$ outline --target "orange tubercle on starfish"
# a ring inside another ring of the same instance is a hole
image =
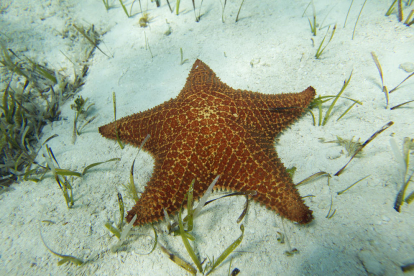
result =
[[[216,176],[221,175],[215,187],[233,191],[254,191],[258,193],[251,198],[266,206],[287,219],[304,224],[313,220],[312,212],[304,203],[276,152],[273,143],[276,135],[299,117],[315,96],[315,91],[311,86],[300,93],[269,95],[253,92],[233,89],[222,82],[209,67],[200,60],[196,60],[191,70],[184,87],[177,97],[151,109],[121,119],[99,128],[99,132],[105,137],[116,140],[115,124],[117,124],[119,138],[124,142],[139,146],[149,133],[151,137],[144,146],[144,150],[150,152],[155,158],[154,172],[139,200],[126,216],[128,222],[137,214],[135,225],[140,225],[164,219],[163,208],[170,214],[177,212],[184,200],[184,196],[192,180],[196,179],[194,186],[194,198],[200,198]]]

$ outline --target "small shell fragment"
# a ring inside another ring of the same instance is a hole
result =
[[[413,72],[414,70],[414,63],[410,62],[406,62],[399,65],[400,70],[401,69],[408,73]]]

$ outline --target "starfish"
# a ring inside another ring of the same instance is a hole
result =
[[[191,70],[184,87],[177,97],[146,111],[137,113],[100,127],[99,131],[105,138],[116,139],[116,130],[121,141],[139,146],[148,133],[151,137],[142,148],[151,153],[155,159],[154,172],[144,191],[134,207],[129,211],[126,218],[128,222],[137,214],[136,226],[164,219],[163,208],[170,214],[177,212],[184,201],[184,197],[192,180],[196,179],[193,194],[195,199],[200,198],[217,175],[221,175],[214,188],[232,191],[256,191],[256,195],[252,196],[254,200],[271,209],[283,217],[302,224],[309,223],[312,219],[312,212],[304,203],[274,148],[275,136],[299,117],[315,96],[315,88],[309,87],[301,93],[293,93],[270,95],[254,92],[233,89],[221,81],[209,67],[200,60],[196,60]]]

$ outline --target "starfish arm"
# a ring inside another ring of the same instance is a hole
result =
[[[179,209],[181,205],[185,205],[184,195],[186,194],[193,179],[196,179],[193,195],[195,199],[198,199],[208,187],[208,183],[212,181],[213,176],[210,172],[206,160],[211,157],[206,147],[208,139],[206,140],[203,133],[207,130],[199,122],[195,121],[185,127],[181,128],[179,133],[173,140],[169,148],[164,148],[166,152],[161,152],[155,163],[154,173],[139,200],[135,205],[128,213],[126,218],[129,222],[136,213],[137,217],[134,225],[140,225],[164,219],[163,208],[170,214],[176,213]]]
[[[115,122],[99,127],[99,131],[103,137],[115,140],[117,139],[115,126],[117,128],[118,134],[121,141],[131,144],[138,147],[148,134],[152,137],[145,143],[144,148],[155,156],[157,156],[160,150],[160,145],[167,147],[170,145],[169,136],[176,129],[178,122],[176,104],[176,100],[170,100],[149,110],[131,115],[120,119]]]
[[[239,118],[240,122],[248,128],[249,128],[252,133],[261,133],[265,139],[273,141],[278,133],[279,133],[301,116],[301,115],[313,99],[315,95],[315,91],[313,87],[309,87],[301,93],[292,93],[272,95],[268,95],[255,92],[243,91],[237,90],[232,95],[234,103],[237,108],[235,112]]]
[[[258,193],[252,198],[256,201],[273,210],[280,215],[289,219],[303,224],[308,223],[313,219],[312,212],[304,203],[293,183],[284,166],[278,157],[274,148],[265,148],[260,143],[261,139],[253,136],[235,123],[227,120],[225,125],[229,128],[225,131],[226,137],[220,142],[216,141],[213,143],[221,145],[214,154],[216,163],[212,166],[222,176],[216,186],[233,191],[255,191]]]
[[[220,80],[212,70],[204,63],[200,60],[197,59],[193,65],[184,87],[176,99],[181,99],[183,100],[193,96],[197,96],[198,92],[208,92],[220,90],[225,91],[234,90],[228,86]]]

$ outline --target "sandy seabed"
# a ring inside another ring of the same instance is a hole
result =
[[[236,24],[235,20],[241,1],[227,1],[223,24],[221,1],[205,0],[199,11],[200,1],[195,1],[197,12],[202,14],[200,22],[195,22],[192,1],[181,1],[180,14],[171,13],[165,0],[159,8],[149,1],[142,1],[142,9],[149,13],[150,22],[146,28],[140,28],[139,20],[142,16],[138,2],[133,4],[133,17],[126,16],[118,1],[113,1],[108,12],[101,1],[15,1],[5,0],[0,3],[1,42],[16,52],[35,58],[40,63],[69,76],[73,73],[73,65],[62,53],[79,63],[88,63],[89,69],[85,82],[79,94],[95,104],[90,115],[97,117],[72,144],[74,112],[70,107],[72,99],[62,106],[60,120],[44,126],[40,144],[54,133],[60,135],[48,143],[62,168],[80,171],[88,164],[117,157],[122,160],[96,167],[83,177],[73,181],[75,205],[69,210],[58,186],[51,174],[39,183],[23,182],[13,184],[10,191],[0,194],[0,275],[189,275],[158,248],[151,255],[141,255],[151,250],[153,231],[149,225],[133,229],[131,238],[118,252],[112,253],[110,249],[118,240],[103,226],[107,222],[116,223],[119,218],[117,192],[126,193],[122,185],[129,181],[129,169],[138,149],[128,145],[122,151],[116,142],[101,137],[97,128],[113,120],[112,91],[116,92],[118,118],[151,108],[177,96],[183,86],[193,62],[198,58],[208,64],[223,81],[234,88],[273,94],[301,91],[312,85],[320,96],[336,95],[352,71],[352,78],[343,95],[364,103],[355,106],[340,121],[336,119],[353,103],[344,99],[339,99],[326,126],[314,126],[311,114],[307,113],[278,137],[275,147],[285,167],[296,167],[295,183],[321,170],[331,174],[329,185],[326,176],[298,188],[301,196],[314,195],[304,200],[315,216],[314,222],[304,226],[281,220],[277,214],[255,203],[251,203],[244,221],[245,231],[242,243],[215,271],[215,275],[226,275],[231,261],[231,270],[237,267],[243,275],[403,275],[400,266],[414,261],[414,205],[403,204],[399,213],[393,209],[396,196],[402,185],[403,171],[390,145],[393,138],[401,149],[404,137],[414,138],[413,103],[394,110],[387,109],[379,74],[371,55],[375,51],[382,66],[385,84],[390,90],[410,74],[399,67],[414,67],[414,29],[399,22],[395,12],[388,17],[384,15],[393,1],[367,1],[352,39],[355,24],[364,1],[354,1],[344,28],[344,23],[351,1],[314,0],[318,25],[317,36],[311,34],[308,19],[313,17],[311,6],[304,12],[309,0],[282,1],[278,0],[245,1]],[[236,222],[245,202],[244,197],[231,197],[208,205],[194,223],[195,249],[201,259],[216,257],[241,234]],[[395,123],[364,148],[362,156],[354,159],[339,177],[333,176],[349,159],[344,148],[334,143],[320,143],[320,137],[329,142],[338,138],[365,140],[391,120]],[[89,60],[81,60],[84,54],[79,46],[85,39],[71,39],[64,34],[69,31],[74,32],[72,25],[93,26],[102,36],[99,46],[109,57],[96,50]],[[135,181],[139,190],[143,190],[153,171],[153,158],[142,151],[135,162]],[[160,243],[177,255],[191,263],[181,238],[165,234],[165,223],[156,224]],[[390,95],[390,107],[413,99],[414,77]],[[48,246],[57,252],[90,261],[81,267],[72,264],[57,265],[59,258],[46,249],[40,237],[39,227]],[[327,40],[335,23],[335,35],[319,59],[314,58],[317,49],[330,25]],[[291,256],[284,255],[290,246],[278,242],[279,232],[284,233],[291,246],[300,252]],[[337,193],[369,174],[370,176],[342,195]],[[124,196],[125,204],[128,209],[133,205],[133,200]],[[3,88],[8,73],[2,68]],[[187,62],[180,63],[180,47]],[[329,220],[326,216],[331,209],[337,211]],[[412,10],[412,6],[404,9],[406,15]],[[133,1],[126,1],[125,5],[129,9]],[[406,193],[411,193],[414,188],[412,183]],[[40,223],[48,219],[55,224]],[[40,155],[37,162],[45,162]]]

